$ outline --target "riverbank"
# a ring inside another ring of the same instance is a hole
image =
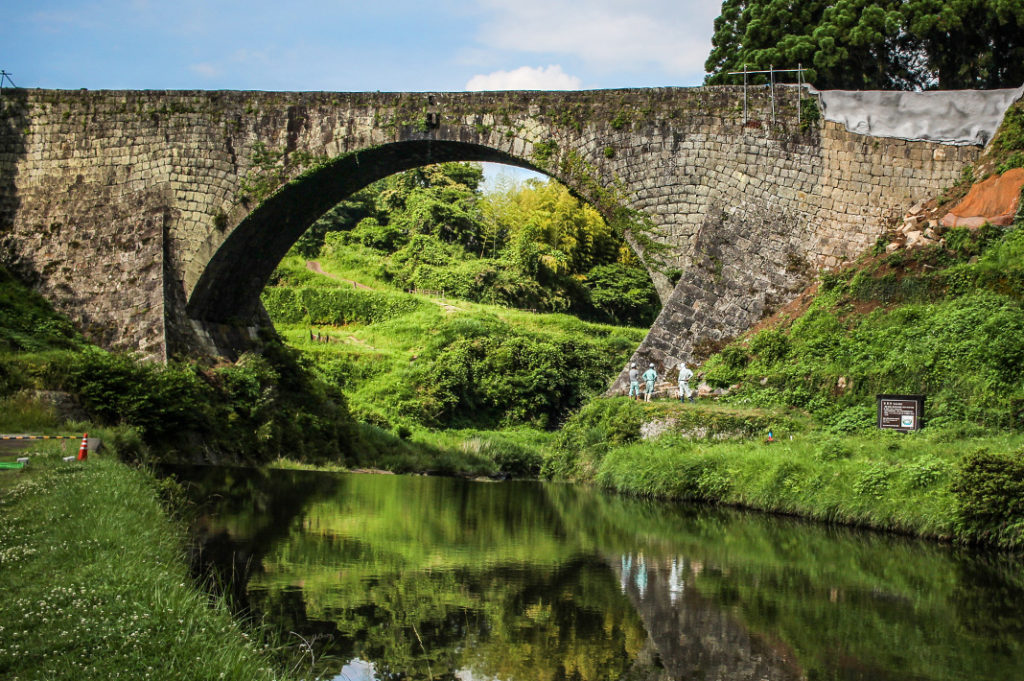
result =
[[[0,501],[4,522],[0,529],[0,582],[6,595],[0,602],[0,677],[13,681],[38,679],[78,681],[121,679],[199,680],[232,679],[243,681],[280,679],[269,650],[233,618],[227,605],[198,586],[190,577],[183,530],[168,518],[157,500],[160,486],[149,473],[123,465],[110,456],[92,457],[85,463],[65,463],[55,454],[33,458],[26,470],[3,473],[18,480],[5,479]]]
[[[966,425],[929,427],[914,433],[868,430],[840,434],[823,427],[806,413],[796,409],[746,407],[709,401],[693,405],[665,399],[644,403],[621,398],[594,399],[555,433],[526,429],[502,431],[455,430],[414,432],[387,455],[365,455],[365,467],[399,473],[426,473],[459,477],[542,478],[593,486],[631,496],[729,506],[952,542],[1019,550],[1024,548],[1024,515],[1017,501],[1024,490],[1024,433],[986,429]],[[332,469],[282,459],[272,465],[282,468]]]
[[[669,400],[645,404],[619,398],[590,403],[563,429],[558,448],[546,466],[549,476],[596,484],[612,491],[652,498],[722,504],[840,524],[871,528],[963,543],[981,543],[1015,550],[1024,547],[1024,517],[1017,503],[1024,478],[1024,434],[962,427],[930,428],[911,434],[871,431],[839,435],[814,425],[810,419],[796,411],[756,409],[711,404],[683,405]]]

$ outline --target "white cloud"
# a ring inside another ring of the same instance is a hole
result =
[[[629,4],[616,0],[594,0],[584,3],[567,0],[479,0],[492,15],[482,24],[478,38],[483,45],[513,51],[573,56],[602,69],[639,70],[657,66],[671,75],[703,74],[703,64],[710,50],[714,19],[721,11],[721,3],[704,0],[633,0]]]
[[[525,66],[509,71],[500,70],[487,74],[479,74],[474,76],[467,82],[465,89],[469,91],[494,90],[576,90],[581,88],[581,79],[565,73],[560,65],[550,65],[546,67],[529,67]]]
[[[203,77],[210,78],[216,77],[222,74],[222,70],[210,63],[206,62],[202,63],[197,63],[189,66],[189,70]]]

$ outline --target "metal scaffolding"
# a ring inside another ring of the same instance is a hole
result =
[[[800,63],[796,69],[775,69],[771,64],[768,70],[749,70],[745,63],[742,71],[728,72],[728,75],[743,75],[743,124],[746,125],[748,120],[748,76],[756,74],[769,74],[770,97],[772,110],[772,125],[777,124],[777,115],[775,89],[776,85],[775,74],[786,73],[796,73],[798,90],[797,123],[801,123],[802,111],[802,95],[804,88],[803,69]]]

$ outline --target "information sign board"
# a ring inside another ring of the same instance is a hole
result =
[[[883,394],[877,396],[878,427],[882,429],[891,429],[903,432],[919,430],[923,425],[925,395],[899,395]]]

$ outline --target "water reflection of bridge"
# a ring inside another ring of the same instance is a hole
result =
[[[681,556],[651,560],[640,553],[611,558],[609,562],[619,579],[621,588],[641,616],[648,633],[648,640],[627,678],[648,681],[710,680],[729,681],[798,681],[805,678],[791,650],[782,643],[750,632],[737,616],[735,611],[713,602],[700,594],[693,584],[707,565]]]

